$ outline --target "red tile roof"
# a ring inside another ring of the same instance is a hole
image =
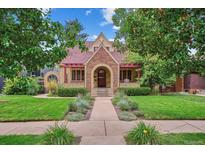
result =
[[[62,60],[61,64],[83,64],[95,53],[91,51],[84,52],[80,52],[82,51],[77,47],[73,47],[75,48],[69,48],[68,51],[68,56],[64,59]],[[120,53],[116,51],[112,51],[114,52],[110,52],[114,59],[116,59],[119,63],[123,63],[124,58],[123,54]],[[89,48],[91,48],[93,43],[92,41],[88,41],[87,43],[86,41],[86,46]]]

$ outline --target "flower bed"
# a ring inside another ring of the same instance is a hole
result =
[[[80,94],[78,95],[76,100],[70,104],[70,108],[68,112],[65,117],[65,120],[72,121],[77,121],[88,120],[91,114],[91,112],[94,100],[89,94],[84,95]]]
[[[129,121],[139,119],[143,119],[144,117],[144,116],[143,112],[139,111],[138,106],[138,104],[136,102],[129,100],[127,96],[121,91],[117,93],[115,93],[117,94],[113,97],[112,102],[114,106],[120,120]]]

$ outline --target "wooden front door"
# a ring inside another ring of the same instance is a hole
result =
[[[106,73],[104,69],[100,69],[98,72],[98,87],[106,87]]]

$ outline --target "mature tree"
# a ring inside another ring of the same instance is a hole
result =
[[[126,59],[128,62],[136,63],[140,63],[142,65],[143,75],[140,79],[140,83],[143,85],[151,87],[151,89],[154,89],[155,85],[173,85],[173,82],[174,84],[176,78],[175,75],[171,74],[170,73],[167,69],[167,65],[166,61],[159,59],[159,57],[155,55],[156,56],[151,56],[149,55],[145,56],[141,56],[137,53],[131,52],[126,52],[125,54],[126,56],[127,54]]]
[[[165,67],[167,71],[171,74],[175,74],[179,76],[183,75],[192,71],[196,71],[203,74],[205,71],[204,66],[205,68],[205,28],[205,9],[116,9],[113,18],[114,24],[120,27],[115,39],[115,45],[122,49],[137,53],[145,58],[147,57],[158,56],[158,63],[165,62]],[[159,70],[165,68],[159,66],[156,64],[152,67],[156,66]],[[123,42],[119,41],[123,39]]]
[[[25,70],[29,72],[38,70],[45,67],[51,67],[60,62],[67,54],[66,48],[75,47],[73,46],[79,45],[81,49],[85,50],[84,42],[88,35],[80,32],[84,29],[77,20],[72,21],[68,21],[64,26],[58,22],[51,21],[49,17],[51,11],[45,12],[41,9],[0,9],[0,76],[9,77],[17,76],[21,71]]]

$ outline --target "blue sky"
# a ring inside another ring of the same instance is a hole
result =
[[[83,26],[85,28],[84,32],[86,32],[89,36],[88,40],[94,40],[100,32],[103,32],[107,38],[111,40],[114,39],[117,27],[114,26],[112,22],[112,16],[114,13],[114,9],[100,9],[90,8],[86,9],[86,8],[81,9],[67,8],[65,9],[52,9],[51,12],[51,19],[54,21],[58,21],[64,24],[66,20],[72,20],[77,18]]]

